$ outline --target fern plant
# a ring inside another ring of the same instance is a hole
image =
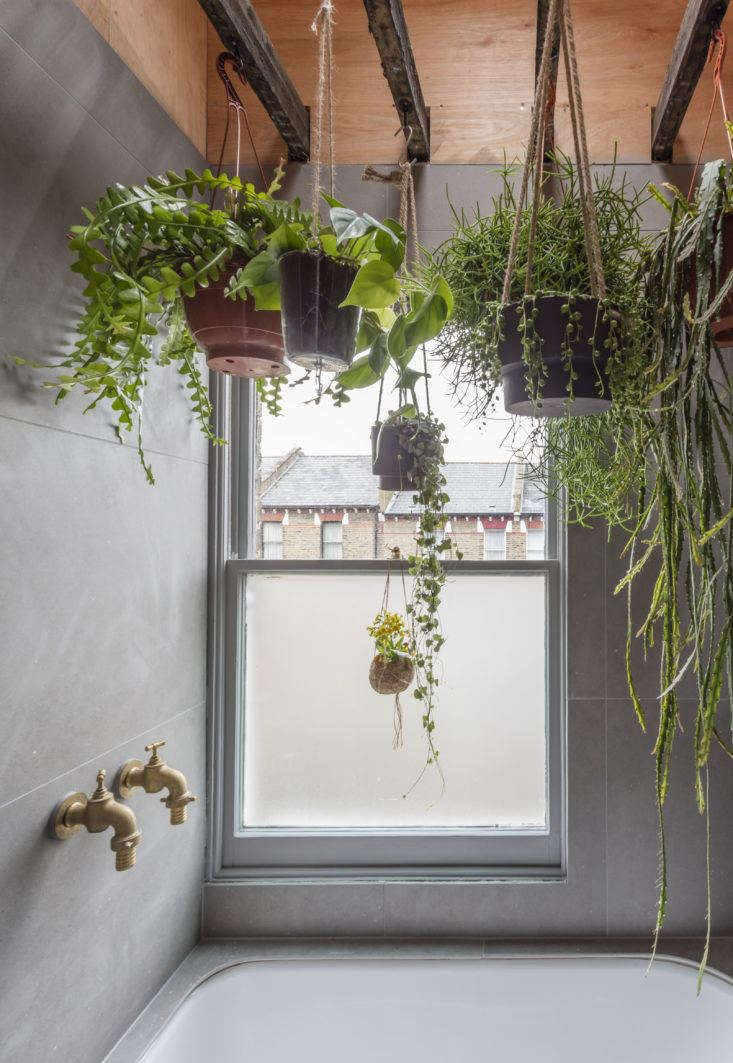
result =
[[[92,209],[82,208],[87,224],[72,226],[69,245],[75,257],[71,270],[85,278],[84,311],[76,327],[77,341],[55,367],[60,373],[45,385],[57,389],[57,403],[76,389],[91,397],[85,412],[106,401],[115,413],[117,434],[136,432],[138,454],[149,483],[155,483],[151,466],[145,458],[142,434],[144,392],[151,364],[176,367],[184,381],[194,416],[206,436],[213,444],[221,444],[211,425],[212,410],[196,347],[186,322],[181,299],[217,280],[236,254],[250,257],[258,253],[268,233],[280,227],[298,206],[277,203],[272,197],[280,187],[283,170],[279,167],[268,190],[258,193],[251,184],[206,170],[200,175],[187,168],[183,176],[170,171],[139,186],[110,186]],[[225,192],[228,209],[215,209],[212,202],[217,191]],[[208,204],[200,197],[211,196]]]

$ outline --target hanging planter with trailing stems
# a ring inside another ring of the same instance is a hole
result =
[[[210,282],[207,288],[198,288],[192,298],[183,298],[187,322],[197,344],[205,352],[208,367],[212,370],[247,378],[282,377],[290,372],[286,363],[280,316],[279,312],[272,310],[257,310],[252,296],[234,299],[226,297],[225,290],[236,269],[248,264],[245,260],[237,263],[235,268],[222,273],[218,280]]]
[[[285,347],[291,360],[302,367],[340,371],[349,367],[356,352],[356,341],[361,314],[360,307],[340,305],[349,293],[358,271],[356,267],[323,254],[306,251],[290,251],[279,259],[282,324]]]
[[[611,405],[611,397],[607,369],[612,325],[619,317],[596,297],[550,294],[531,297],[501,306],[501,331],[496,343],[496,352],[500,362],[505,409],[513,414],[541,417],[563,416],[567,411],[576,416],[601,413]]]
[[[378,423],[372,425],[371,434],[372,460],[372,474],[379,477],[379,489],[386,491],[407,491],[416,489],[415,481],[406,471],[414,464],[414,460],[400,441],[400,432],[402,427],[400,423]]]

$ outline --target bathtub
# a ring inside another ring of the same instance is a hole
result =
[[[701,996],[696,996],[696,968],[684,962],[659,958],[646,978],[647,959],[636,957],[550,957],[546,958],[253,960],[212,974],[186,997],[141,1059],[146,1063],[372,1063],[383,1060],[399,1063],[560,1063],[722,1063],[733,1058],[733,984],[714,973],[707,974]]]

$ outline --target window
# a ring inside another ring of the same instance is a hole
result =
[[[446,641],[440,655],[441,680],[436,726],[447,790],[441,795],[438,775],[430,771],[414,790],[425,756],[419,701],[402,693],[405,749],[392,751],[394,698],[373,692],[367,678],[374,645],[365,630],[382,605],[390,550],[399,545],[403,558],[414,548],[417,511],[413,492],[379,492],[367,452],[370,409],[357,416],[361,395],[355,391],[348,416],[322,405],[257,425],[254,389],[246,381],[233,381],[233,446],[226,451],[243,464],[232,471],[235,544],[227,564],[225,627],[221,653],[217,787],[212,800],[212,874],[242,877],[424,877],[557,876],[562,875],[561,578],[554,511],[543,502],[542,544],[534,535],[531,548],[543,551],[536,561],[507,560],[506,523],[522,478],[499,448],[506,427],[498,425],[493,451],[481,429],[475,442],[457,431],[461,449],[446,451],[447,492],[451,499],[444,532],[456,538],[465,560],[449,561],[440,617]],[[407,566],[391,565],[390,609],[405,613],[412,585]],[[283,523],[267,513],[287,518],[287,559],[283,559]],[[344,559],[344,525],[348,522],[349,559]],[[300,390],[284,400],[303,403]],[[355,422],[365,431],[351,439]],[[324,417],[314,428],[308,419]]]
[[[343,526],[340,518],[339,520],[327,520],[322,522],[321,527],[321,558],[329,560],[337,560],[343,558]]]
[[[486,529],[484,532],[484,560],[491,561],[497,561],[504,560],[506,556],[506,533],[504,529]]]
[[[526,555],[528,560],[543,560],[545,557],[545,531],[542,526],[541,528],[528,528],[527,533],[527,542]]]
[[[270,560],[283,560],[283,526],[282,521],[264,520],[262,524],[262,558]]]

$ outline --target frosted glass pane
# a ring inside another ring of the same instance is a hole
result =
[[[447,641],[441,653],[444,668],[435,729],[447,786],[444,796],[432,769],[407,799],[402,797],[425,763],[420,706],[408,690],[402,697],[405,720],[405,749],[392,750],[393,698],[373,692],[367,680],[373,645],[365,630],[382,602],[383,574],[319,573],[249,574],[246,585],[244,824],[249,827],[337,828],[341,827],[544,826],[546,814],[545,639],[545,574],[451,574],[444,590],[443,625]],[[392,608],[399,607],[400,597],[393,579]]]

